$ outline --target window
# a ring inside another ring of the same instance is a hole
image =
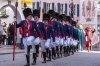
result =
[[[76,7],[78,6],[74,5],[73,6],[73,14],[76,15],[76,10],[77,8]]]
[[[60,4],[60,14],[63,14],[63,8],[64,4]]]
[[[32,8],[34,11],[35,7],[35,2],[33,2],[33,8]]]
[[[50,7],[51,3],[47,3],[47,7],[46,9],[47,13],[49,9],[50,11]]]

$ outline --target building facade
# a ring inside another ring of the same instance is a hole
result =
[[[74,16],[73,16],[75,21],[78,21],[78,23],[83,24],[83,28],[87,27],[89,25],[94,29],[96,29],[96,35],[97,33],[97,29],[98,31],[97,26],[98,28],[97,24],[98,26],[97,16],[98,12],[97,14],[98,7],[97,9],[97,2],[99,1],[95,0],[0,0],[0,11],[5,8],[9,6],[13,11],[15,13],[16,8],[15,7],[15,2],[18,1],[18,13],[17,18],[18,16],[17,20],[19,24],[20,20],[24,19],[24,17],[22,11],[24,9],[23,4],[24,6],[24,1],[26,1],[27,5],[28,8],[29,6],[32,10],[36,9],[40,9],[41,14],[40,21],[42,21],[43,15],[42,17],[43,13],[48,13],[46,12],[50,9],[54,10],[60,14],[62,14],[71,15],[69,14],[70,10],[70,7],[69,7],[72,2],[73,2],[74,6],[73,12],[74,10]],[[7,1],[11,1],[10,3]],[[11,20],[6,20],[9,21]],[[14,14],[12,15],[14,16]],[[13,17],[12,19],[14,19]],[[19,40],[18,41],[19,43]]]

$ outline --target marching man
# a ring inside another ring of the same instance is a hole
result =
[[[51,26],[48,23],[50,19],[50,15],[49,14],[43,14],[43,21],[45,25],[45,29],[47,34],[47,40],[45,40],[45,37],[44,40],[43,39],[41,43],[42,52],[43,52],[43,59],[45,60],[42,63],[46,63],[46,55],[50,56],[48,58],[49,58],[48,61],[51,61],[51,45],[50,45],[51,40],[52,42],[55,42],[55,35],[54,35],[54,30],[53,30],[53,27]],[[51,39],[51,37],[53,38]],[[48,55],[49,52],[49,55]],[[46,53],[46,52],[48,52]],[[52,40],[53,39],[53,40]]]
[[[23,13],[25,17],[25,20],[22,20],[18,25],[17,23],[17,28],[21,27],[23,32],[22,37],[23,35],[23,42],[25,49],[26,58],[27,64],[23,66],[30,66],[30,46],[31,46],[34,39],[34,33],[33,32],[35,28],[38,33],[38,34],[40,38],[41,34],[38,28],[37,27],[35,22],[30,20],[32,20],[32,13],[30,8],[27,8],[23,10]]]
[[[60,55],[62,58],[62,52],[63,44],[65,47],[64,42],[65,38],[66,34],[65,36],[66,33],[65,32],[67,31],[65,27],[65,24],[63,15],[61,15],[63,14],[59,15],[59,19],[58,20],[60,24]]]
[[[40,31],[42,35],[41,38],[43,38],[43,35],[45,40],[47,39],[46,29],[45,31],[44,23],[39,21],[40,15],[40,10],[36,9],[34,11],[33,9],[33,14],[34,20],[36,23],[36,24]],[[39,43],[41,42],[39,38],[39,36],[36,30],[34,30],[35,36],[35,40],[34,40],[32,45],[33,49],[33,57],[34,59],[32,65],[35,65],[36,63],[36,57],[40,56],[39,55]],[[34,49],[34,47],[35,47],[35,48]],[[35,51],[34,52],[34,50],[35,50]]]
[[[62,25],[63,26],[61,23],[61,22],[57,21],[62,18],[59,18],[59,15],[56,11],[55,13],[54,19],[57,23],[58,22],[58,23],[60,30],[60,38],[58,38],[59,43],[56,44],[56,52],[58,59],[59,57],[59,45],[62,49],[61,45],[63,44],[63,40],[64,34],[63,29]]]
[[[55,35],[55,39],[56,39],[55,43],[52,43],[51,41],[52,51],[52,59],[56,60],[56,45],[59,45],[60,32],[60,28],[58,22],[56,21],[54,21],[55,11],[54,10],[50,10],[49,9],[48,14],[50,14],[50,18],[49,25],[51,25],[53,27]]]
[[[71,17],[70,16],[66,16],[66,21],[65,19],[66,25],[66,30],[67,28],[66,37],[67,49],[67,53],[69,57],[71,50],[71,33],[72,33],[71,29],[72,31],[70,21]]]

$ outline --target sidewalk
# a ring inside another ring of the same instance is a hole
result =
[[[12,54],[13,52],[13,45],[3,45],[2,47],[4,48],[0,48],[0,55],[8,54]],[[15,53],[24,53],[24,49],[22,50],[17,47],[16,46]],[[41,48],[38,49],[41,50]],[[32,51],[32,50],[31,49],[31,51]]]
[[[13,52],[13,45],[3,45],[2,47],[4,48],[0,48],[0,55],[7,54],[12,54]],[[24,53],[24,50],[22,50],[17,47],[16,46],[15,53]]]
[[[3,45],[2,47],[4,48],[0,48],[0,55],[8,54],[12,54],[13,52],[13,46],[11,45]],[[24,50],[22,50],[17,47],[15,50],[15,53],[24,53]],[[94,48],[93,47],[92,52],[100,52],[98,48]],[[87,52],[86,48],[82,51],[80,52]],[[40,50],[42,49],[40,48],[39,48]]]

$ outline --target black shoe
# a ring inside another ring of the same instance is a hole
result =
[[[54,56],[52,54],[52,59],[54,59]]]
[[[30,56],[26,55],[26,58],[27,64],[23,66],[30,66]]]
[[[72,55],[74,55],[74,52],[72,52]]]
[[[30,65],[36,65],[36,62],[34,62]]]
[[[23,65],[26,66],[30,66],[30,64],[25,64],[27,65]]]
[[[46,60],[49,61],[51,61],[51,59]]]
[[[39,53],[36,53],[36,56],[39,57]]]
[[[54,57],[53,60],[56,60],[56,57]]]
[[[46,63],[46,61],[41,62],[44,63]]]

